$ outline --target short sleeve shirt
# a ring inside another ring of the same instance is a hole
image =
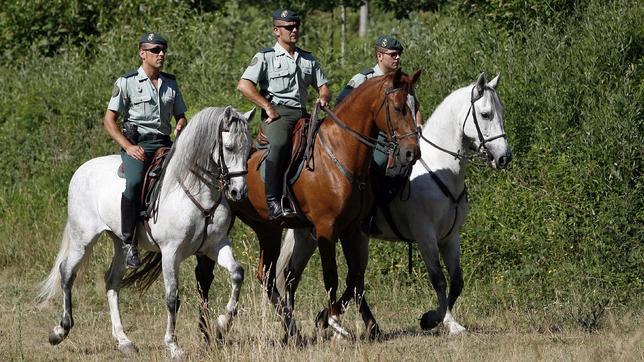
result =
[[[363,83],[368,79],[378,76],[384,75],[384,73],[377,64],[372,68],[374,71],[366,75],[362,72],[357,74],[352,78],[348,84],[348,86],[355,89]],[[415,112],[417,108],[417,103],[415,93],[412,88],[412,92],[408,95],[407,102],[410,109]]]
[[[250,81],[259,86],[261,94],[274,104],[279,104],[299,108],[305,108],[308,98],[307,86],[311,85],[316,89],[329,82],[316,59],[309,53],[296,47],[293,59],[280,44],[276,43],[272,50],[259,52],[253,58],[241,77]]]
[[[370,73],[365,75],[363,72],[357,74],[352,78],[348,84],[348,86],[353,87],[351,88],[356,88],[366,81],[366,80],[377,76],[381,76],[385,73],[380,69],[378,65],[377,64],[372,68],[373,72]]]
[[[158,85],[158,91],[154,86],[141,66],[135,74],[129,74],[118,78],[114,85],[111,98],[107,109],[124,114],[124,121],[137,124],[139,135],[151,134],[158,134],[169,135],[171,131],[170,121],[172,117],[184,114],[187,109],[177,83],[173,76],[163,73],[159,74]]]

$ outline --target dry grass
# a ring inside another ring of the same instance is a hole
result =
[[[327,332],[315,329],[313,318],[324,302],[324,294],[318,284],[319,269],[311,266],[306,272],[299,297],[297,314],[300,328],[306,340],[305,346],[281,345],[282,329],[259,285],[252,277],[250,270],[242,292],[239,316],[226,340],[213,346],[212,351],[206,351],[197,328],[197,301],[191,277],[192,260],[183,265],[182,307],[179,314],[177,330],[178,341],[186,353],[186,360],[343,360],[383,361],[432,360],[557,360],[644,360],[642,312],[616,315],[609,310],[597,332],[586,332],[580,327],[565,327],[552,322],[546,312],[523,315],[513,310],[498,310],[481,317],[465,296],[456,312],[456,318],[469,329],[466,335],[451,338],[442,331],[426,332],[420,330],[417,320],[429,303],[408,299],[409,288],[427,287],[395,285],[370,292],[371,305],[384,333],[382,341],[372,342],[359,338],[351,341],[332,341]],[[35,292],[36,279],[28,275],[6,269],[0,276],[0,297],[3,301],[0,311],[0,360],[110,360],[123,358],[112,337],[108,309],[100,279],[102,267],[90,264],[74,289],[75,325],[67,339],[60,346],[49,346],[46,333],[60,320],[60,305],[58,301],[47,306],[36,307],[29,303]],[[141,350],[136,360],[164,360],[169,356],[163,342],[166,318],[161,283],[157,282],[145,296],[129,290],[123,291],[121,308],[126,333]],[[226,273],[218,270],[211,294],[211,307],[213,316],[221,312],[228,297]],[[355,334],[362,335],[363,325],[353,306],[344,317],[344,325]],[[428,289],[424,296],[429,300],[431,293]]]

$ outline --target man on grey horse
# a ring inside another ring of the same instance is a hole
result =
[[[283,189],[283,177],[290,152],[292,131],[299,119],[307,114],[306,107],[308,96],[307,87],[311,84],[319,93],[319,102],[322,107],[326,106],[331,96],[327,78],[322,71],[319,64],[312,54],[295,46],[300,36],[300,16],[290,10],[278,9],[273,12],[273,34],[278,42],[271,48],[263,49],[254,56],[238,83],[237,89],[248,99],[262,109],[262,130],[270,142],[265,168],[265,186],[269,218],[274,220],[294,212],[286,208],[288,203],[282,203]]]
[[[104,127],[113,140],[121,147],[121,156],[126,182],[126,186],[121,199],[122,232],[124,244],[126,266],[131,269],[141,266],[134,234],[140,207],[140,194],[144,178],[144,174],[157,148],[172,145],[169,134],[171,130],[170,119],[173,115],[176,120],[175,135],[178,135],[187,122],[185,115],[186,107],[174,75],[160,71],[164,64],[167,51],[167,42],[161,35],[154,33],[146,33],[139,40],[139,56],[141,60],[141,67],[120,77],[115,82],[104,119]],[[116,124],[119,113],[123,113],[123,132]]]

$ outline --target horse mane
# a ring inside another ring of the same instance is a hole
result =
[[[381,91],[380,93],[384,95],[384,88],[388,81],[392,83],[394,78],[395,72],[393,72],[388,74],[374,77],[368,79],[352,91],[350,92],[348,96],[337,105],[334,110],[337,113],[342,112],[344,108],[348,105],[354,103],[355,98],[362,96],[362,93],[366,93],[377,85]],[[407,82],[400,82],[406,92],[409,92],[409,86]],[[402,76],[406,77],[409,75],[401,71]]]
[[[192,171],[197,169],[213,170],[217,167],[212,156],[213,149],[221,142],[219,130],[222,122],[223,129],[230,132],[237,144],[250,143],[250,137],[247,131],[247,124],[244,118],[231,107],[209,107],[202,110],[193,117],[176,141],[171,160],[173,167],[168,167],[169,175],[175,180],[181,180],[188,189],[199,180]]]

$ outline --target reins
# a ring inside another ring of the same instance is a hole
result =
[[[213,216],[216,209],[221,203],[223,193],[230,183],[230,179],[246,175],[248,173],[247,169],[234,172],[230,172],[224,160],[223,147],[223,139],[222,134],[225,130],[220,122],[218,133],[219,142],[215,142],[211,151],[213,155],[218,145],[219,164],[215,159],[215,170],[211,171],[199,165],[195,165],[198,170],[191,168],[190,170],[198,179],[209,187],[215,189],[219,194],[217,199],[211,208],[206,208],[193,196],[189,190],[180,179],[176,179],[182,189],[191,201],[200,211],[204,219],[204,227],[201,242],[195,253],[201,249],[207,238],[207,226],[212,223]],[[144,220],[144,226],[148,235],[153,242],[159,247],[158,243],[153,237],[147,220]],[[210,176],[219,182],[213,186],[212,182],[206,179],[205,175]]]

